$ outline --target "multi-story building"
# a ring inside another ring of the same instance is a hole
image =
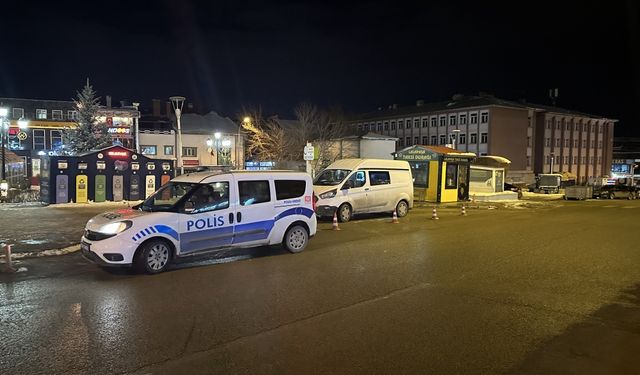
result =
[[[577,176],[578,182],[585,183],[590,177],[607,176],[611,168],[613,131],[616,120],[555,107],[499,99],[489,95],[471,96],[455,95],[450,101],[429,103],[419,100],[415,106],[406,107],[390,106],[386,109],[354,116],[347,122],[359,132],[373,132],[398,138],[397,150],[414,145],[438,145],[455,144],[456,149],[481,155],[496,155],[510,159],[509,177],[515,181],[532,182],[535,174],[552,172],[569,172]]]
[[[78,114],[74,101],[69,101],[11,98],[0,98],[0,106],[8,109],[9,124],[7,148],[23,159],[25,164],[25,178],[31,179],[31,185],[37,186],[40,169],[40,163],[41,155],[46,154],[53,155],[59,153],[63,150],[63,133],[65,129],[75,129]],[[134,148],[134,126],[139,116],[137,108],[121,102],[121,107],[111,107],[111,98],[106,96],[106,105],[100,106],[97,121],[108,124],[108,131],[115,143],[130,148]],[[20,129],[18,121],[27,120],[26,128]]]

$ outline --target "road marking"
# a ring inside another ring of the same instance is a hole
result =
[[[606,205],[608,206],[603,206],[603,208],[614,208],[618,206],[613,205]]]

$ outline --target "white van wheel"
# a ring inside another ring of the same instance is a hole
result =
[[[290,227],[285,234],[283,241],[283,245],[285,249],[292,253],[298,253],[304,250],[308,244],[308,240],[309,236],[307,230],[303,226],[299,225],[295,225]]]
[[[408,211],[408,204],[403,200],[402,200],[397,204],[396,209],[396,213],[398,217],[403,217],[407,215]]]
[[[171,250],[169,245],[164,240],[158,239],[154,239],[145,243],[136,254],[136,257],[134,261],[134,266],[137,271],[153,274],[162,272],[167,269],[171,259]]]
[[[338,215],[337,215],[340,222],[349,222],[352,216],[352,209],[350,205],[346,203],[343,203],[338,209]]]

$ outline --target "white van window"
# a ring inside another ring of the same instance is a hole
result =
[[[369,172],[370,180],[370,184],[373,186],[378,185],[389,184],[391,183],[390,179],[390,175],[388,171],[371,171]]]
[[[336,185],[340,183],[348,176],[351,171],[344,169],[326,169],[320,173],[316,178],[313,185],[328,186]]]
[[[275,180],[276,200],[282,200],[296,198],[300,197],[305,194],[306,186],[306,182],[303,180]]]
[[[240,198],[240,202],[241,206],[257,204],[271,201],[269,183],[268,181],[238,181],[238,189]]]
[[[356,188],[364,186],[366,182],[366,173],[363,171],[358,171],[352,175],[345,183],[345,187],[343,188]]]
[[[185,204],[185,208],[192,205],[194,210],[190,213],[200,213],[229,208],[229,182],[217,182],[215,183],[202,185],[196,189],[188,200],[188,204]]]

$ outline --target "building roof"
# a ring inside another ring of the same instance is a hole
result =
[[[496,106],[515,108],[519,108],[525,110],[531,109],[539,111],[544,111],[552,113],[556,113],[601,119],[604,117],[572,110],[557,107],[524,102],[520,102],[502,99],[487,95],[474,96],[454,95],[451,100],[429,103],[425,103],[419,100],[416,105],[399,107],[393,105],[386,109],[355,115],[350,118],[351,121],[359,121],[389,117],[389,118],[407,115],[411,115],[435,112],[441,112],[465,108],[474,108]]]
[[[193,113],[182,114],[181,119],[181,129],[183,134],[211,134],[218,132],[230,134],[234,134],[238,132],[239,128],[237,124],[227,117],[222,117],[215,112],[213,110],[207,114],[205,116]]]

